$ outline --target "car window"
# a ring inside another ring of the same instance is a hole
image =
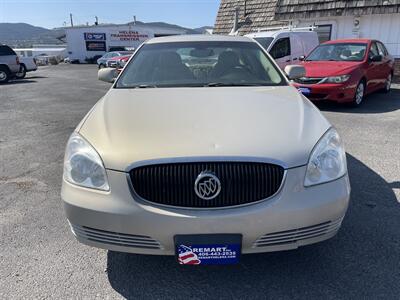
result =
[[[197,86],[201,87],[208,86],[232,86],[239,85],[243,86],[252,85],[256,86],[273,85],[287,85],[286,81],[259,45],[253,42],[173,42],[169,43],[146,44],[141,47],[127,66],[116,83],[115,87],[125,88],[138,87],[174,87]]]
[[[369,58],[372,58],[374,56],[379,55],[379,51],[377,46],[375,42],[374,41],[371,45],[370,51],[369,54]]]
[[[256,37],[258,38],[254,38],[263,48],[267,50],[270,45],[274,39],[271,37]]]
[[[359,43],[336,43],[334,44],[323,44],[314,49],[306,59],[306,61],[363,61],[367,47],[367,44]]]
[[[388,55],[387,51],[385,47],[382,43],[378,42],[377,43],[379,54],[380,55],[382,55],[384,57]]]
[[[16,53],[9,47],[4,45],[0,45],[0,54],[1,56],[16,55]]]
[[[279,39],[273,46],[270,51],[271,56],[275,59],[278,59],[283,57],[288,56],[291,54],[290,39],[291,38],[281,38],[283,39]]]

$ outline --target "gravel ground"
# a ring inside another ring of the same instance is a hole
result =
[[[153,257],[110,252],[84,246],[74,240],[64,216],[60,195],[64,148],[69,135],[90,108],[106,91],[109,85],[96,80],[96,66],[60,65],[51,67],[44,67],[34,73],[29,73],[27,79],[0,86],[0,299],[33,298],[153,298],[239,298],[312,299],[317,298],[338,299],[367,298],[398,299],[400,293],[400,86],[395,86],[390,95],[376,94],[369,97],[361,108],[355,109],[329,104],[319,105],[322,111],[341,133],[346,145],[352,189],[352,201],[342,228],[338,235],[329,241],[292,251],[244,256],[238,266],[191,268],[182,268],[176,264],[173,257]]]

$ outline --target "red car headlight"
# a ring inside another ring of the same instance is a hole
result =
[[[323,81],[323,83],[343,83],[349,80],[350,79],[350,75],[339,75],[341,76],[326,77]]]

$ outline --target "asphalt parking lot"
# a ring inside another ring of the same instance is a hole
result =
[[[67,225],[60,198],[64,147],[71,132],[91,107],[106,91],[109,85],[96,80],[96,66],[74,65],[60,65],[42,68],[34,73],[29,73],[26,79],[0,86],[0,299],[19,298],[119,298],[186,299],[190,298],[293,299],[399,299],[400,292],[400,86],[396,86],[389,95],[377,94],[368,97],[360,108],[355,109],[329,104],[319,106],[327,118],[338,128],[345,142],[352,188],[351,204],[339,235],[330,240],[293,251],[243,256],[240,265],[225,267],[180,267],[172,257],[155,257],[118,253],[87,247],[75,241]]]

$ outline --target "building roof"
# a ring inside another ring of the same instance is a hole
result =
[[[381,14],[400,13],[400,0],[342,0],[338,1],[334,0],[309,0],[305,1],[293,0],[279,0],[276,7],[275,16],[275,20],[305,19],[322,17],[343,16],[358,16],[376,14]]]
[[[233,27],[234,23],[235,10],[238,6],[239,20],[239,33],[243,34],[255,31],[259,28],[270,26],[279,26],[284,25],[287,23],[274,20],[275,12],[278,0],[249,0],[245,1],[231,0],[221,0],[219,10],[217,16],[213,33],[218,34],[226,34],[230,33]]]
[[[219,9],[215,24],[214,33],[221,34],[226,34],[232,31],[234,23],[235,8],[238,8],[239,16],[239,33],[244,34],[266,27],[286,25],[288,20],[299,19],[305,19],[323,17],[342,16],[353,15],[358,16],[376,14],[381,14],[400,13],[400,0],[342,0],[338,1],[334,0],[221,0]]]
[[[199,42],[203,41],[220,42],[252,42],[252,39],[246,37],[240,36],[235,36],[213,35],[202,35],[196,34],[198,35],[179,35],[162,37],[152,38],[145,43],[150,44],[162,43],[179,42]]]

